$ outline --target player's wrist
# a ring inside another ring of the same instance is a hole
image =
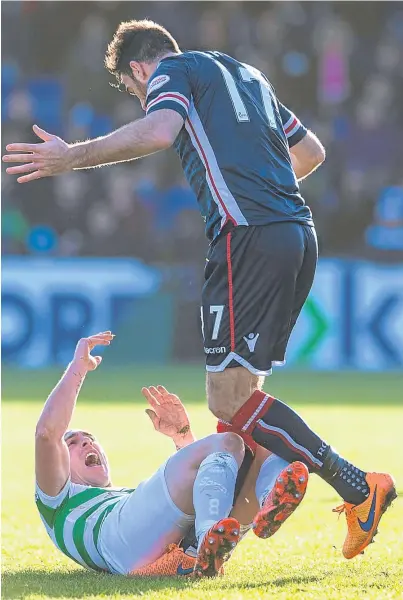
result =
[[[190,428],[190,424],[185,427],[181,431],[173,437],[173,440],[177,449],[178,450],[194,442],[195,440],[193,433]]]
[[[83,148],[83,144],[76,143],[74,144],[69,144],[67,149],[66,156],[66,164],[70,170],[78,169],[83,166],[82,163],[83,159],[83,155],[85,155],[85,148]]]
[[[68,171],[93,167],[104,163],[99,157],[94,155],[95,149],[99,147],[99,140],[89,140],[84,142],[78,142],[73,144],[69,144],[66,155],[66,166]]]
[[[73,374],[81,377],[85,377],[89,370],[89,366],[86,361],[82,358],[73,358],[73,360],[69,363],[68,368],[67,370]]]

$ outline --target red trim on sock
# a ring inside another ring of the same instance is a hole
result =
[[[244,433],[251,434],[256,425],[256,421],[269,409],[275,399],[261,390],[256,390],[252,395],[238,411],[232,419],[231,422],[235,429],[240,430]]]
[[[256,452],[257,444],[251,436],[239,430],[236,430],[233,425],[222,421],[218,420],[217,425],[217,433],[232,432],[237,433],[244,440],[245,444],[249,447],[253,454]]]
[[[309,463],[313,469],[317,471],[319,467],[309,459],[309,458],[305,453],[294,446],[282,435],[278,432],[273,431],[269,431],[263,427],[258,423],[256,423],[256,427],[267,434],[273,435],[281,439],[285,445],[291,449],[294,452],[298,454],[303,457],[304,461]]]
[[[233,283],[232,272],[231,249],[231,231],[227,235],[227,259],[228,281],[228,294],[229,298],[228,302],[229,306],[229,313],[230,335],[230,346],[231,352],[235,351],[235,326],[234,319],[233,296]]]

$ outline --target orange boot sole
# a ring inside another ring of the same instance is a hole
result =
[[[204,538],[198,551],[194,573],[196,577],[214,577],[223,573],[223,565],[228,559],[231,553],[240,540],[240,524],[235,518],[226,518],[217,522],[207,533]]]
[[[261,538],[268,538],[278,531],[281,526],[295,510],[299,505],[305,494],[309,477],[309,472],[307,467],[301,462],[297,461],[292,463],[283,469],[277,478],[273,488],[266,498],[261,509],[257,514],[253,522],[252,528],[255,534]]]

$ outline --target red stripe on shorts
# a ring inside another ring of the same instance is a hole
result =
[[[233,279],[232,272],[231,249],[231,231],[227,235],[227,262],[228,278],[229,310],[230,336],[231,352],[235,351],[235,326],[234,319],[233,296]]]

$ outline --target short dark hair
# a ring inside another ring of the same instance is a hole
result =
[[[64,441],[68,441],[70,439],[75,435],[78,433],[82,433],[84,435],[88,437],[94,441],[96,439],[94,435],[86,431],[82,430],[68,430],[64,435]]]
[[[176,41],[170,33],[162,26],[148,19],[121,22],[116,31],[111,42],[109,43],[105,57],[105,68],[120,81],[121,74],[131,74],[129,63],[134,60],[140,62],[152,62],[161,56],[169,52],[179,53],[180,50]]]

